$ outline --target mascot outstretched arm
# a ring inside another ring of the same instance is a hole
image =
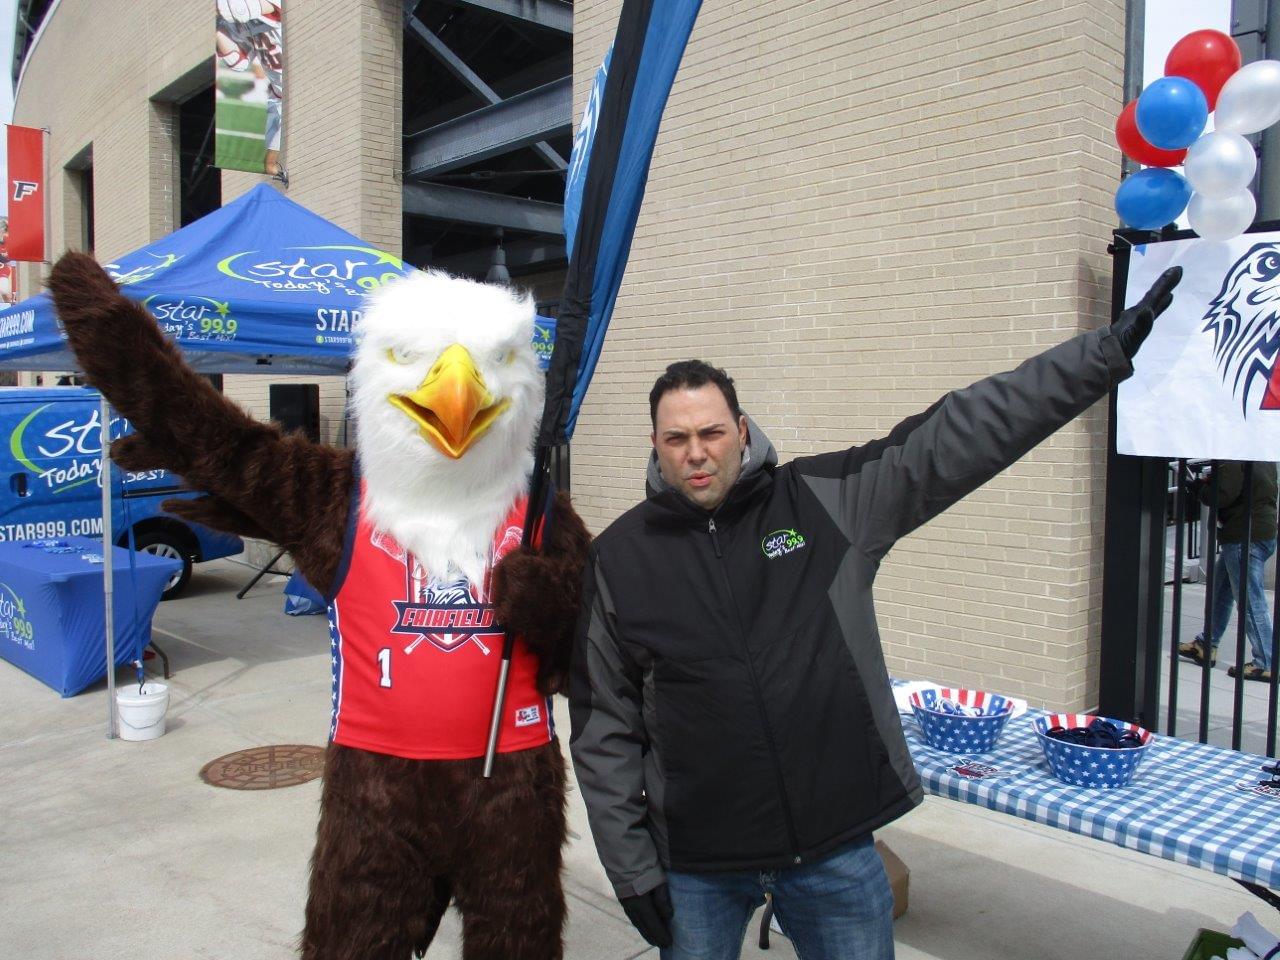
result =
[[[164,508],[222,529],[268,539],[289,549],[310,583],[326,595],[333,580],[354,477],[354,452],[311,443],[301,436],[285,437],[278,427],[254,420],[186,365],[178,351],[144,307],[120,294],[111,278],[86,254],[67,254],[56,264],[48,285],[69,341],[86,376],[135,427],[135,433],[112,444],[112,459],[128,470],[169,469],[211,496],[200,501],[169,501]]]
[[[209,494],[196,501],[171,501],[165,509],[223,530],[273,541],[290,551],[305,577],[329,599],[333,705],[321,807],[301,949],[304,960],[395,959],[426,950],[451,900],[463,915],[465,960],[558,960],[565,905],[559,879],[564,831],[564,762],[552,730],[549,697],[563,687],[589,534],[565,497],[559,498],[538,551],[519,547],[544,381],[531,348],[533,304],[508,289],[422,272],[383,287],[366,305],[351,379],[358,436],[357,451],[329,448],[252,419],[188,367],[145,309],[125,297],[91,257],[68,253],[55,266],[48,286],[71,345],[88,378],[136,428],[112,446],[111,457],[128,470],[167,468]],[[493,778],[479,777],[505,628],[517,635]]]

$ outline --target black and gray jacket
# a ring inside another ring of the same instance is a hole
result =
[[[879,562],[897,541],[994,476],[1099,399],[1132,368],[1106,327],[1070,340],[1006,372],[956,392],[894,428],[887,437],[848,450],[799,458],[779,467],[771,443],[752,425],[743,473],[720,508],[708,514],[664,483],[651,461],[648,499],[619,518],[593,542],[587,568],[570,685],[573,760],[601,860],[620,898],[645,893],[664,881],[665,870],[773,869],[807,862],[900,816],[920,802],[922,793],[902,732],[881,650],[871,593]]]

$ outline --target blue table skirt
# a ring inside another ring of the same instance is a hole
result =
[[[38,679],[65,697],[74,695],[105,676],[105,634],[102,541],[90,538],[69,537],[56,541],[0,542],[0,656]],[[168,579],[181,567],[180,561],[141,553],[134,555],[134,573],[130,573],[129,550],[114,547],[114,579],[115,658],[117,666],[139,659],[150,638],[151,620]]]

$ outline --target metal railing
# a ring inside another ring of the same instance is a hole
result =
[[[1200,664],[1198,688],[1192,679],[1195,663],[1182,663],[1177,648],[1185,642],[1183,622],[1190,626],[1196,619],[1185,598],[1186,562],[1197,561],[1206,574],[1203,625],[1208,647],[1212,648],[1214,583],[1219,564],[1216,522],[1217,488],[1213,479],[1202,479],[1212,463],[1120,454],[1117,449],[1118,391],[1110,396],[1103,552],[1100,666],[1097,697],[1099,712],[1172,735],[1195,736],[1203,742],[1230,737],[1231,745],[1276,757],[1277,695],[1276,671],[1280,666],[1276,602],[1272,598],[1271,681],[1265,686],[1238,674],[1229,692],[1210,665]],[[1120,229],[1109,249],[1115,266],[1112,277],[1112,319],[1117,318],[1125,306],[1131,252],[1195,236],[1171,226],[1158,233]],[[1243,598],[1236,599],[1241,611],[1234,642],[1237,666],[1244,667],[1249,603],[1247,585],[1251,551],[1243,548],[1240,571]],[[1200,517],[1200,492],[1208,483],[1209,521]],[[1255,224],[1249,232],[1280,231],[1280,220]],[[1244,692],[1247,686],[1266,690],[1265,722],[1260,709],[1264,698]],[[1172,538],[1175,573],[1170,583],[1166,565]],[[1250,468],[1245,479],[1251,495],[1254,478]],[[1171,607],[1172,625],[1166,627],[1166,606]],[[1231,708],[1229,722],[1223,706],[1228,696]],[[1246,545],[1252,538],[1252,530],[1245,533]]]
[[[1212,639],[1215,632],[1215,595],[1219,564],[1226,562],[1218,554],[1218,536],[1219,472],[1214,461],[1170,461],[1172,502],[1165,528],[1167,544],[1169,526],[1173,528],[1174,550],[1172,579],[1164,585],[1172,587],[1170,631],[1166,639],[1168,660],[1167,713],[1162,733],[1178,736],[1179,674],[1184,661],[1178,650],[1184,642],[1182,631],[1186,562],[1198,556],[1199,538],[1195,532],[1202,498],[1208,503],[1207,544],[1204,552],[1205,592],[1200,666],[1187,662],[1188,667],[1199,671],[1200,682],[1196,736],[1201,743],[1209,741],[1213,685],[1214,652]],[[1231,748],[1240,750],[1245,723],[1245,683],[1255,682],[1245,679],[1246,642],[1250,597],[1249,583],[1250,565],[1257,562],[1248,546],[1253,540],[1251,508],[1254,482],[1254,464],[1244,463],[1242,499],[1246,507],[1240,565],[1234,591],[1237,614],[1235,641],[1236,672],[1231,699]],[[1272,630],[1269,639],[1271,672],[1267,700],[1265,750],[1268,757],[1276,756],[1277,712],[1280,648],[1280,591],[1275,591],[1272,603]],[[1159,660],[1150,663],[1150,669],[1160,670]],[[1207,497],[1200,496],[1207,487]]]

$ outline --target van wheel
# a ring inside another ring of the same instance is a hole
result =
[[[172,576],[165,587],[161,600],[170,600],[180,595],[188,584],[192,570],[192,559],[176,537],[162,530],[154,530],[136,536],[136,547],[138,551],[172,559],[182,560],[182,568]]]

